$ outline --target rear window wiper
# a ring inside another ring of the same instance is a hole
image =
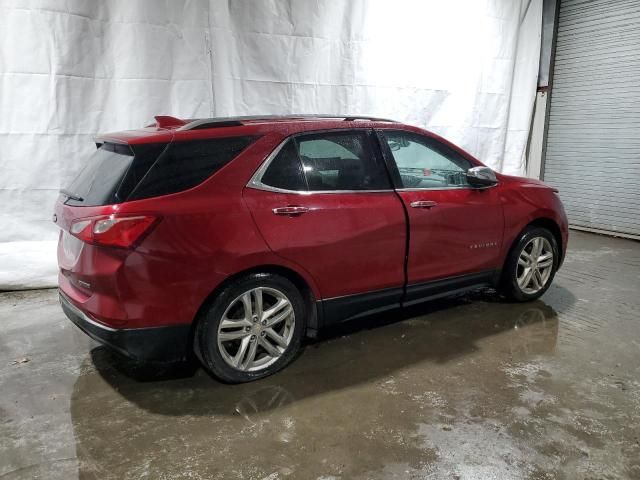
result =
[[[69,199],[81,202],[85,201],[84,200],[84,198],[80,197],[80,196],[69,191],[65,189],[60,189],[60,191],[58,191],[69,198]]]

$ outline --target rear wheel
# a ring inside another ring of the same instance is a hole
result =
[[[509,299],[520,301],[535,300],[545,293],[552,281],[558,266],[559,255],[557,243],[554,236],[549,230],[539,227],[529,227],[522,234],[506,260],[502,275],[501,288],[502,293]]]
[[[263,273],[248,275],[226,286],[213,301],[198,324],[195,341],[195,349],[205,368],[216,377],[228,383],[241,383],[265,377],[278,371],[288,364],[299,350],[304,330],[305,316],[304,302],[298,289],[286,278],[274,274]]]

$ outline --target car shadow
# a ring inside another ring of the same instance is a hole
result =
[[[158,368],[138,365],[102,347],[92,350],[89,363],[85,364],[75,385],[72,397],[72,412],[90,415],[81,408],[86,407],[91,411],[88,401],[98,395],[95,374],[125,401],[154,414],[166,416],[185,416],[238,415],[247,417],[332,391],[348,389],[360,384],[376,382],[424,362],[445,363],[479,351],[481,343],[501,335],[499,348],[509,350],[510,357],[549,353],[555,349],[558,332],[558,318],[554,309],[541,300],[529,303],[505,303],[492,290],[482,290],[405,309],[396,310],[354,321],[325,330],[319,338],[308,342],[296,360],[281,372],[256,382],[238,385],[224,385],[190,364]],[[554,289],[565,298],[573,298],[570,292],[556,285]]]

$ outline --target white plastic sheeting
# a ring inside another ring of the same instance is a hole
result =
[[[515,174],[524,172],[524,156],[535,93],[539,59],[542,0],[353,1],[347,0],[182,0],[163,1],[0,0],[0,289],[55,285],[56,265],[51,246],[59,234],[50,219],[58,189],[68,183],[93,147],[95,133],[138,127],[149,122],[156,113],[192,117],[239,114],[316,113],[354,113],[380,115],[426,127],[462,146],[499,171]]]

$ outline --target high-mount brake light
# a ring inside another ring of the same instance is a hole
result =
[[[125,248],[130,248],[134,246],[142,239],[143,235],[148,234],[160,218],[152,215],[140,215],[130,216],[113,214],[113,215],[79,219],[73,222],[70,229],[70,233],[85,242],[97,245]]]

